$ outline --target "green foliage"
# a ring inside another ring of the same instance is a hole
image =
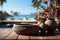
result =
[[[0,19],[2,19],[4,15],[3,14],[1,10],[0,12]]]
[[[39,7],[42,0],[32,0],[33,6],[34,8],[38,8]]]
[[[4,0],[0,0],[1,12],[3,9],[3,3],[8,1]]]
[[[5,17],[10,16],[12,15],[9,15],[5,10],[4,12],[0,11],[0,19],[5,19]]]
[[[0,5],[3,5],[4,2],[8,2],[5,0],[0,0]]]
[[[18,12],[14,12],[15,17],[17,14],[18,16]]]
[[[46,7],[41,5],[42,1],[43,0],[32,0],[32,4],[33,3],[32,5],[35,9],[36,7],[38,12],[38,9],[42,10],[40,9]]]
[[[59,0],[54,0],[57,2]]]
[[[12,13],[13,13],[12,9],[11,12]]]

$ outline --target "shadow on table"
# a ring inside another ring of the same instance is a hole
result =
[[[14,26],[11,24],[2,24],[1,23],[0,28],[12,28]]]
[[[24,35],[26,36],[53,36],[60,35],[60,33],[49,34],[47,33],[43,34],[39,32],[40,33],[34,34]],[[21,34],[23,35],[25,34]]]

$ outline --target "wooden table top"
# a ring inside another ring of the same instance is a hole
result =
[[[36,35],[38,36],[31,36],[23,35],[19,35],[14,32],[14,30],[13,32],[11,28],[0,28],[0,39],[16,39],[17,40],[18,39],[23,40],[24,39],[29,40],[34,39],[38,40],[39,39],[60,39],[60,34],[55,35],[51,36],[46,36],[48,35],[43,36],[39,35],[40,36]]]

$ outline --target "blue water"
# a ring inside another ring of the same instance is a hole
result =
[[[17,15],[19,16],[15,16],[9,17],[9,16],[5,18],[25,18],[25,16],[28,16],[28,18],[35,18],[35,16],[33,15]]]

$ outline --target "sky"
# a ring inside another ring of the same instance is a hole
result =
[[[30,5],[32,5],[32,0],[7,0],[7,3],[4,3],[3,6],[3,11],[7,11],[9,14],[13,14],[9,12],[11,12],[12,9],[14,12],[16,11],[21,13],[19,14],[21,15],[30,15],[31,13],[35,13],[36,12],[36,8],[34,8]],[[40,5],[46,6],[48,5],[41,3],[43,4]],[[49,7],[49,2],[48,4]],[[41,9],[42,9],[42,8],[41,7]],[[40,9],[40,11],[41,11],[41,10]]]

